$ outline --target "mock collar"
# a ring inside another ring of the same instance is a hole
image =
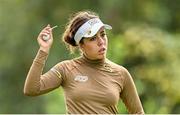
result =
[[[92,60],[88,58],[84,55],[83,54],[80,58],[83,62],[93,66],[103,66],[105,64],[106,58],[94,60]]]

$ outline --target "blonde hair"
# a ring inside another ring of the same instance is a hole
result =
[[[76,32],[79,28],[79,27],[90,19],[95,18],[99,18],[99,17],[95,12],[89,11],[81,11],[79,12],[78,12],[74,14],[69,18],[69,22],[67,24],[65,28],[65,30],[62,37],[62,41],[67,45],[69,50],[70,50],[71,53],[74,53],[74,51],[78,45],[76,43],[74,39],[75,34]],[[79,42],[82,43],[82,40]]]

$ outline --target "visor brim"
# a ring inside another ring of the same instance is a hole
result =
[[[107,24],[103,24],[101,25],[95,25],[82,37],[88,37],[86,38],[92,37],[99,31],[101,27],[105,27],[104,28],[109,30],[113,28],[109,25]]]

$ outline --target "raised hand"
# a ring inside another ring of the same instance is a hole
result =
[[[39,35],[38,36],[37,40],[41,50],[46,51],[44,52],[48,53],[50,49],[53,42],[53,37],[52,32],[53,28],[58,27],[56,26],[52,28],[51,28],[49,24],[44,28],[43,28]]]

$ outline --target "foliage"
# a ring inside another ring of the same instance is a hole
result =
[[[123,37],[118,39],[118,37],[114,39],[109,43],[120,41],[124,46],[117,48],[117,47],[122,45],[117,44],[113,44],[111,51],[114,52],[120,52],[115,55],[117,57],[115,61],[118,62],[130,70],[134,79],[145,109],[146,113],[160,113],[158,114],[167,113],[174,113],[172,112],[178,113],[178,111],[180,100],[180,95],[178,87],[179,85],[178,81],[180,80],[178,76],[180,76],[179,71],[179,53],[177,49],[180,45],[179,44],[179,39],[161,30],[152,27],[148,27],[143,25],[144,26],[132,27],[126,30]],[[110,57],[114,56],[112,53]],[[121,61],[117,60],[121,59]]]

